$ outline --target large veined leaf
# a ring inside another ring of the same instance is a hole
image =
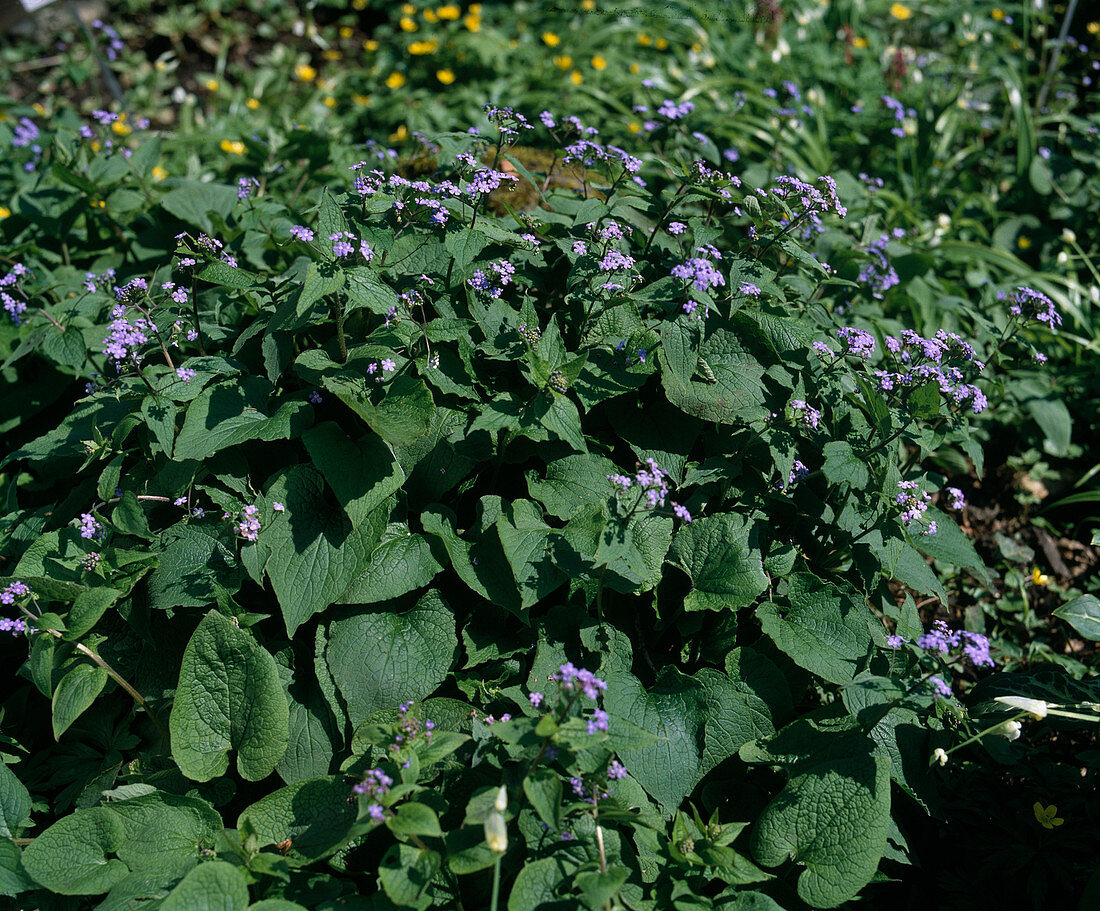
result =
[[[401,613],[390,610],[365,610],[332,622],[326,654],[332,676],[344,697],[353,724],[357,725],[375,712],[427,697],[442,683],[451,667],[458,642],[453,613],[434,590],[423,596],[414,608]]]
[[[821,763],[794,777],[764,811],[752,832],[752,851],[759,864],[776,867],[790,858],[807,867],[798,880],[798,895],[814,908],[835,908],[852,898],[872,879],[884,851],[890,816],[890,760],[880,756],[858,756]]]
[[[170,719],[172,754],[184,775],[196,781],[207,781],[226,773],[231,748],[237,752],[237,770],[246,780],[258,780],[270,774],[288,747],[288,707],[274,658],[246,631],[240,629],[216,611],[210,611],[198,625],[184,652],[179,682]]]
[[[189,872],[161,904],[161,911],[246,911],[249,903],[248,886],[245,875],[239,867],[226,862],[214,860],[200,865]]]
[[[237,822],[238,829],[248,820],[257,834],[259,847],[280,843],[287,839],[291,840],[290,850],[298,857],[315,860],[330,854],[342,845],[358,814],[358,802],[349,801],[350,789],[345,776],[331,776],[298,782],[271,793],[242,811]]]
[[[125,829],[121,820],[107,808],[98,807],[79,811],[59,820],[35,838],[23,853],[23,866],[27,873],[43,887],[63,895],[93,895],[106,892],[130,873],[123,861],[109,855],[116,853],[125,840]]]
[[[768,411],[764,404],[763,366],[743,348],[736,336],[728,330],[717,329],[704,340],[699,350],[699,369],[706,378],[702,380],[691,379],[684,381],[670,365],[662,371],[662,383],[669,401],[683,412],[704,420],[727,424],[740,424],[761,420],[767,416]]]
[[[692,589],[684,599],[685,610],[734,610],[751,604],[768,586],[768,580],[764,573],[755,528],[743,518],[731,513],[700,518],[681,527],[675,536],[668,554],[668,561],[681,567],[692,580]]]

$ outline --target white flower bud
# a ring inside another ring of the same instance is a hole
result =
[[[502,785],[500,788],[494,801],[494,807],[498,812],[503,813],[507,808],[508,798],[506,786]]]
[[[484,824],[485,838],[490,850],[499,853],[507,852],[508,842],[506,825],[503,815],[495,810],[489,813]]]
[[[940,748],[936,748],[933,753],[933,760],[938,762],[941,767],[946,765],[948,761],[948,756],[944,749]]]
[[[995,698],[995,701],[1012,708],[1030,713],[1032,717],[1038,720],[1045,718],[1048,711],[1048,703],[1042,700],[1038,700],[1025,697],[1013,696],[1000,696]]]
[[[1061,238],[1065,243],[1072,244],[1076,242],[1076,234],[1070,228],[1064,228],[1061,234]]]
[[[1010,741],[1015,741],[1021,736],[1022,726],[1020,720],[1011,720],[1003,723],[992,732]]]

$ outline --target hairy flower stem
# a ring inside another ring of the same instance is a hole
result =
[[[345,312],[342,300],[338,293],[334,299],[333,308],[333,315],[336,322],[336,329],[337,341],[339,352],[339,362],[342,364],[347,362],[348,356],[344,328]]]

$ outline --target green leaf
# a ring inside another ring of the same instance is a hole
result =
[[[636,776],[645,789],[662,807],[666,815],[675,810],[694,787],[702,771],[702,749],[705,714],[705,694],[699,682],[667,666],[660,674],[654,687],[648,690],[629,671],[617,670],[607,675],[608,688],[604,696],[604,708],[613,715],[621,717],[658,736],[658,742],[646,747],[618,751],[621,760]]]
[[[342,739],[337,720],[316,683],[309,678],[295,681],[288,690],[289,720],[288,747],[275,769],[281,778],[288,784],[328,775],[337,745]]]
[[[1053,611],[1053,615],[1069,623],[1079,634],[1092,641],[1100,640],[1100,601],[1093,595],[1087,594],[1075,598]]]
[[[527,475],[527,485],[530,496],[542,503],[548,513],[562,519],[567,519],[580,508],[587,504],[604,504],[610,499],[612,488],[606,475],[617,473],[615,463],[604,457],[586,453],[572,455],[552,461],[547,465],[545,478],[541,480],[532,472]]]
[[[562,903],[557,891],[564,883],[567,873],[563,860],[553,857],[545,857],[525,864],[513,881],[508,900],[507,911],[539,911],[543,909],[559,907]]]
[[[437,592],[432,591],[424,595],[413,609],[400,613],[389,610],[366,610],[330,623],[326,656],[332,676],[344,697],[352,723],[357,726],[376,711],[395,708],[403,702],[425,699],[443,682],[452,665],[458,642],[453,614]]]
[[[386,819],[386,826],[394,833],[400,835],[408,835],[438,837],[442,837],[443,833],[440,827],[438,817],[433,810],[421,803],[411,802],[401,804],[397,809],[396,815]]]
[[[208,263],[197,273],[195,277],[214,284],[237,289],[245,289],[255,287],[260,284],[259,277],[255,274],[219,261],[213,261]]]
[[[860,670],[860,666],[869,653],[872,639],[868,623],[872,618],[867,607],[855,596],[810,574],[801,573],[790,576],[788,594],[790,609],[783,612],[774,602],[761,605],[757,610],[764,632],[799,665],[833,683],[841,684],[850,682]]]
[[[495,523],[499,541],[511,568],[521,599],[521,608],[528,608],[565,583],[566,576],[555,564],[552,556],[551,539],[552,530],[543,520],[541,508],[529,500],[519,499],[503,504],[501,517]]]
[[[108,809],[99,807],[78,811],[59,820],[39,835],[23,852],[23,866],[27,873],[44,888],[63,895],[93,895],[105,893],[130,873],[124,862],[107,856],[118,851],[125,838],[125,829],[120,819]]]
[[[433,505],[422,513],[421,520],[425,532],[440,537],[455,571],[465,584],[488,601],[513,611],[518,611],[520,600],[508,562],[501,548],[494,529],[492,535],[486,535],[472,545],[457,534],[454,527],[456,519],[453,512],[445,507]]]
[[[428,585],[443,568],[432,553],[428,539],[423,535],[410,533],[406,525],[391,524],[386,530],[379,545],[372,554],[368,565],[360,576],[352,582],[339,599],[346,604],[369,604],[393,600],[407,593]]]
[[[731,513],[723,514],[702,518],[681,526],[674,538],[668,554],[668,561],[684,570],[692,581],[692,589],[684,599],[684,610],[733,610],[750,605],[769,585],[762,566],[756,528],[742,517]]]
[[[377,314],[385,316],[400,303],[395,291],[386,284],[376,272],[369,268],[361,266],[347,270],[346,279],[347,299],[345,309],[347,313],[360,309],[367,309]]]
[[[251,637],[213,609],[203,618],[186,647],[170,721],[172,755],[184,775],[196,781],[207,781],[226,773],[229,749],[237,750],[237,769],[244,779],[256,782],[271,773],[286,749],[288,738],[288,707],[273,657]]]
[[[418,848],[403,843],[391,846],[382,859],[379,869],[379,878],[386,895],[396,905],[426,908],[432,904],[430,900],[422,902],[423,893],[440,868],[441,858],[437,852]]]
[[[310,405],[303,401],[287,401],[268,415],[272,385],[265,377],[247,376],[240,380],[214,384],[204,389],[188,408],[184,424],[176,439],[173,457],[176,461],[191,460],[203,461],[222,449],[255,439],[268,441],[295,437],[309,421],[313,413]]]
[[[822,451],[825,458],[822,470],[827,480],[832,484],[846,483],[857,489],[867,486],[870,477],[866,460],[857,456],[849,443],[842,441],[833,441],[825,444]]]
[[[523,779],[523,791],[542,821],[554,829],[558,829],[563,790],[560,776],[556,771],[545,768],[537,768]]]
[[[14,897],[20,893],[35,888],[35,883],[27,874],[23,866],[20,848],[7,838],[0,838],[0,896],[7,897]]]
[[[933,535],[917,535],[912,542],[917,549],[940,562],[971,571],[975,577],[988,586],[992,584],[986,566],[978,555],[969,539],[965,536],[954,519],[936,508],[928,508],[924,515],[925,521],[936,521],[938,531]]]
[[[346,480],[339,485],[346,495],[351,491],[359,492],[348,503],[359,518],[355,524],[345,509],[327,496],[322,475],[311,466],[299,465],[286,469],[276,475],[266,492],[266,501],[281,501],[286,509],[263,528],[259,540],[269,553],[265,568],[281,607],[288,634],[293,636],[298,627],[316,613],[336,602],[357,577],[365,571],[389,519],[391,504],[387,499],[362,516],[362,507],[375,501],[370,489],[374,478],[385,487],[392,482],[392,456],[376,467],[360,460],[350,464]]]
[[[244,872],[239,867],[223,861],[214,860],[202,864],[190,871],[160,905],[160,911],[246,911],[249,903],[248,887]]]
[[[108,679],[108,675],[105,669],[93,664],[78,663],[59,682],[52,697],[52,722],[55,739],[59,740],[64,731],[91,705],[104,688]]]
[[[122,822],[127,838],[117,851],[119,858],[133,871],[162,867],[167,863],[196,863],[201,849],[212,848],[223,827],[221,817],[211,805],[198,798],[161,792],[157,792],[110,803],[109,808]]]
[[[403,374],[395,378],[387,387],[385,396],[377,405],[372,403],[362,381],[339,376],[323,378],[324,385],[365,421],[370,428],[392,445],[399,446],[415,441],[429,432],[434,407],[430,391],[420,378]]]
[[[160,202],[161,207],[184,222],[201,229],[209,235],[215,232],[214,224],[209,216],[211,212],[225,221],[237,203],[237,192],[235,188],[226,185],[190,180],[179,180],[174,188],[161,197]]]
[[[13,838],[28,820],[31,809],[31,799],[28,791],[12,770],[4,763],[0,763],[0,838]]]
[[[115,604],[123,593],[109,587],[98,587],[79,593],[66,615],[66,628],[63,638],[68,641],[76,641],[90,631],[107,610]]]
[[[874,875],[886,846],[890,809],[889,760],[883,757],[849,757],[818,764],[792,779],[763,812],[752,832],[752,852],[759,863],[776,867],[790,858],[807,867],[798,880],[798,896],[814,908],[834,908],[855,897]]]
[[[166,610],[190,607],[205,607],[214,602],[216,585],[235,592],[243,576],[235,553],[211,528],[201,525],[176,524],[159,537],[160,558],[148,581],[149,602],[152,608]]]
[[[248,911],[308,911],[302,905],[279,898],[266,899],[248,906]],[[349,910],[353,907],[349,905]]]
[[[703,687],[706,703],[705,744],[700,774],[705,774],[738,751],[743,744],[756,739],[770,736],[775,733],[771,710],[765,701],[753,693],[746,691],[721,671],[705,668],[694,676]]]
[[[311,861],[330,855],[344,844],[358,814],[357,801],[348,801],[351,794],[350,785],[344,776],[332,776],[298,782],[271,793],[242,811],[237,821],[238,830],[243,828],[248,820],[256,834],[259,847],[278,844],[290,838],[293,855]]]
[[[683,412],[707,421],[736,425],[764,419],[769,413],[764,403],[763,366],[744,349],[734,333],[724,329],[717,329],[701,344],[699,355],[707,363],[714,378],[713,382],[681,381],[671,369],[662,371],[662,383],[669,401]]]

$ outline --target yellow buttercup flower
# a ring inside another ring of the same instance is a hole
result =
[[[219,82],[215,79],[210,79],[206,80],[203,84],[206,89],[211,92],[216,92],[219,87]]]
[[[1042,573],[1038,567],[1034,567],[1032,575],[1032,580],[1035,585],[1040,586],[1044,586],[1048,584],[1050,580],[1048,576]]]
[[[0,204],[0,220],[10,217],[11,213],[10,209]]]
[[[869,40],[863,37],[855,37],[853,40],[854,47],[861,49],[866,49],[869,45]]]
[[[41,116],[46,116],[46,110],[44,106],[39,102],[35,102],[32,106],[35,111]]]
[[[654,43],[656,48],[662,50],[666,50],[669,46],[669,42],[666,38],[662,37],[658,37]]]
[[[1006,15],[1004,10],[998,8],[994,8],[991,13],[992,18],[997,21],[1003,21]]]
[[[640,65],[637,63],[631,63],[629,69],[632,74],[636,74],[640,72]]]
[[[895,2],[890,8],[889,12],[896,19],[904,21],[911,17],[912,13],[909,7],[906,6],[899,2]]]
[[[641,129],[641,125],[636,121],[629,121],[628,128],[631,133],[638,133]]]
[[[406,78],[401,72],[394,71],[385,81],[386,86],[394,90],[400,89],[406,83]]]
[[[323,58],[330,61],[337,61],[341,59],[343,55],[341,50],[334,48],[324,49],[322,53]]]
[[[606,59],[599,55],[597,55],[591,58],[591,64],[594,69],[601,71],[605,69],[607,65]]]
[[[103,209],[107,206],[104,200],[97,200],[92,202],[93,206]]]
[[[409,32],[417,31],[418,27],[416,21],[406,15],[400,19],[399,24],[402,30]]]
[[[97,152],[100,150],[101,146],[98,140],[94,140],[90,145],[92,150]]]
[[[221,150],[227,153],[237,155],[244,155],[246,150],[244,143],[240,141],[231,141],[227,139],[223,139],[220,143]]]
[[[575,85],[580,85],[583,81],[583,76],[578,70],[574,70],[570,75],[571,82]]]
[[[378,41],[372,39],[368,39],[363,42],[363,47],[365,51],[372,52],[377,51],[379,45]]]
[[[256,111],[260,106],[260,102],[256,97],[251,97],[246,100],[246,107],[250,110]]]
[[[168,175],[166,169],[159,165],[153,167],[151,174],[154,180],[159,181],[164,180]]]
[[[1057,817],[1057,808],[1054,804],[1044,808],[1042,803],[1037,801],[1033,806],[1033,810],[1036,820],[1045,828],[1049,830],[1061,825],[1066,821],[1062,818]]]
[[[1086,28],[1087,32],[1091,35],[1095,35],[1100,34],[1100,21],[1092,21],[1086,24]]]
[[[652,45],[653,41],[652,37],[645,33],[639,33],[637,37],[638,43],[644,46],[648,46]]]
[[[561,42],[560,36],[552,32],[544,32],[541,37],[543,42],[550,47],[557,47]]]
[[[353,29],[348,26],[342,26],[339,30],[339,34],[341,38],[350,38],[353,33]]]
[[[439,21],[439,17],[436,12],[430,9],[425,9],[422,14],[425,21],[431,24],[434,24]]]
[[[406,125],[402,124],[392,133],[388,137],[389,141],[394,142],[402,141],[408,138],[409,132]]]
[[[480,17],[472,13],[463,18],[463,23],[468,30],[472,32],[479,32],[481,25]]]
[[[369,96],[358,94],[354,94],[352,97],[352,102],[358,106],[365,106],[369,105],[371,100]]]
[[[309,64],[303,63],[295,66],[294,73],[297,78],[304,82],[311,82],[317,77],[317,70]]]
[[[461,8],[455,4],[447,4],[436,9],[436,13],[440,19],[453,21],[458,19],[461,14]]]
[[[455,74],[449,69],[441,69],[436,72],[436,77],[441,84],[450,85],[455,81]]]
[[[323,100],[324,105],[330,108],[334,108],[336,104],[336,99],[331,96],[326,96]]]
[[[471,14],[480,16],[482,9],[482,3],[473,3],[468,6],[468,12]]]
[[[1031,247],[1032,243],[1031,239],[1025,235],[1021,235],[1017,241],[1018,247],[1023,250],[1027,250]]]
[[[401,8],[402,14],[406,16],[410,16],[416,13],[416,8],[414,4],[410,3],[404,3]]]
[[[118,135],[123,136],[129,135],[132,131],[131,127],[120,119],[120,120],[113,122],[111,126],[112,131]]]
[[[561,69],[569,69],[573,63],[571,56],[567,55],[554,56],[553,61],[556,66]]]
[[[590,12],[596,10],[596,4],[595,0],[582,0],[582,8],[586,11]]]
[[[435,53],[439,47],[439,42],[435,39],[425,40],[412,42],[409,47],[409,53],[415,55],[426,55]]]
[[[352,6],[355,11],[360,11],[366,8],[368,0],[352,0]]]

